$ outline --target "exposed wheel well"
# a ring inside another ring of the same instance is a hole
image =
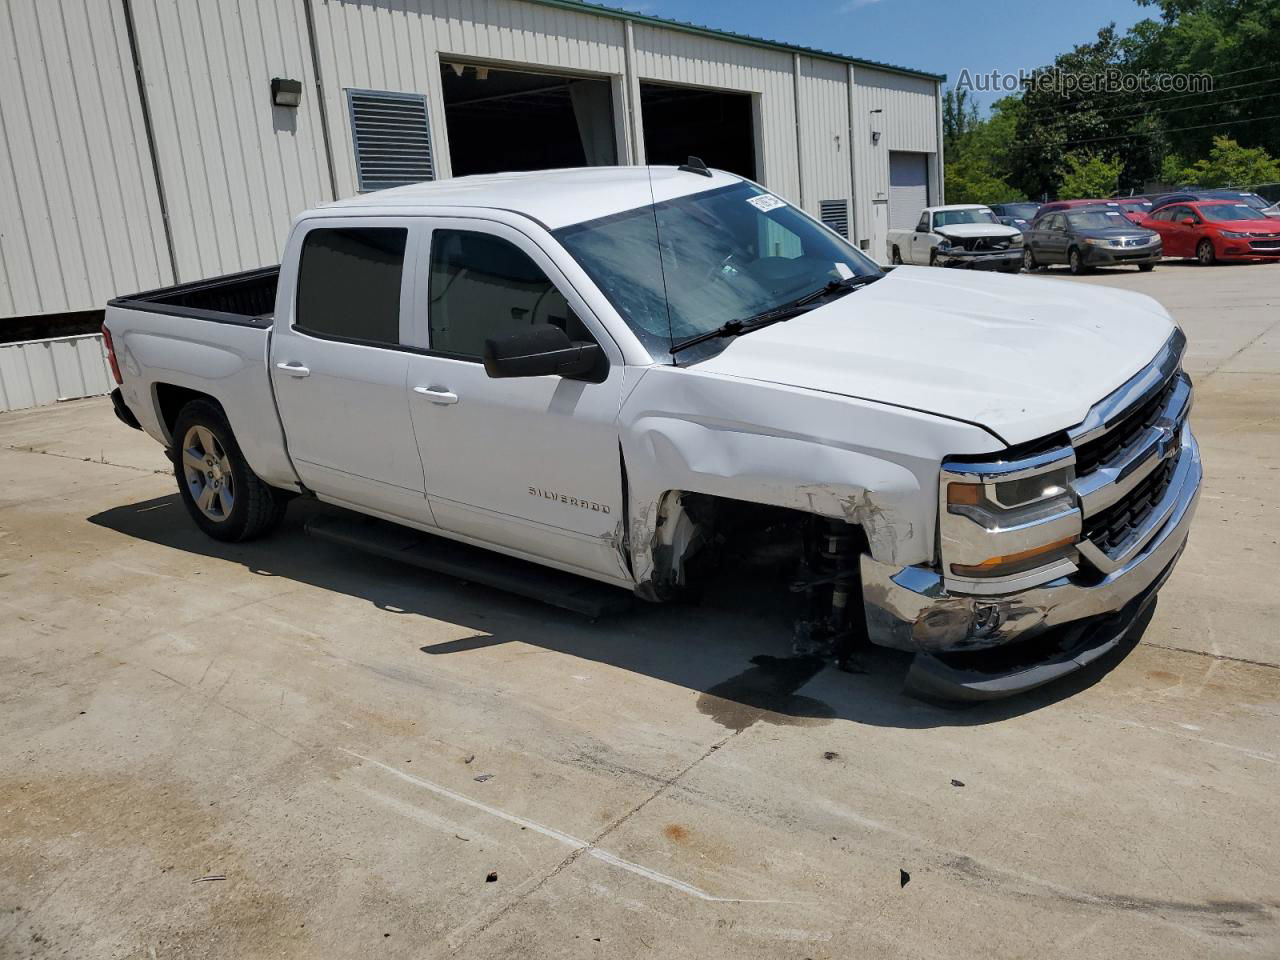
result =
[[[215,404],[221,409],[221,405],[213,396],[185,387],[163,383],[155,383],[154,388],[157,407],[161,421],[169,437],[173,439],[174,426],[178,415],[182,408],[194,399],[203,399]]]

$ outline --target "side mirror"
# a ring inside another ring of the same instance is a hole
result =
[[[567,378],[602,382],[607,376],[607,360],[598,344],[571,341],[564,330],[549,324],[535,324],[520,332],[486,339],[482,362],[489,378],[511,378],[556,375]]]
[[[1181,221],[1182,224],[1188,226],[1194,226],[1197,224],[1197,220],[1193,217],[1184,217]]]

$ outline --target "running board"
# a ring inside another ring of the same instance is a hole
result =
[[[619,588],[470,545],[420,532],[394,523],[357,515],[348,516],[319,514],[307,519],[304,529],[307,534],[317,539],[352,548],[474,583],[478,583],[577,613],[593,619],[630,609],[633,596]]]

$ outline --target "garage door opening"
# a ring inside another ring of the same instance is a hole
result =
[[[752,95],[653,83],[641,83],[640,88],[646,159],[651,164],[682,164],[691,155],[700,158],[708,165],[756,180],[755,138]]]
[[[617,160],[611,85],[605,80],[502,69],[469,63],[447,61],[442,63],[442,86],[453,176],[498,172],[615,164]]]

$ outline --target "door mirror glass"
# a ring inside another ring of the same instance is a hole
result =
[[[486,339],[483,354],[483,362],[487,375],[492,378],[508,378],[556,375],[566,378],[602,382],[607,374],[607,363],[600,347],[594,343],[572,341],[564,330],[549,324],[535,324],[517,332]]]

